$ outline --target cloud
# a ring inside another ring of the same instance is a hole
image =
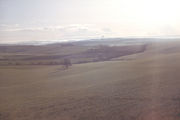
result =
[[[50,40],[48,41],[55,40],[68,40],[85,39],[98,38],[103,35],[111,32],[111,30],[109,28],[103,29],[102,28],[92,24],[71,24],[67,25],[45,26],[25,27],[18,25],[0,25],[0,38],[5,41],[5,40],[10,41],[31,41],[46,40]]]
[[[22,31],[20,32],[27,31],[33,31],[31,32],[35,31],[33,32],[38,31],[48,31],[55,30],[61,28],[58,26],[53,26],[55,27],[50,26],[42,27],[22,27],[18,25],[14,26],[14,25],[9,26],[11,25],[0,25],[0,31],[13,32],[17,32]]]
[[[62,28],[58,30],[60,31],[60,32],[64,38],[72,38],[70,39],[75,38],[83,38],[87,39],[85,38],[95,37],[99,36],[101,33],[101,29],[100,29],[97,27],[93,25],[87,24],[82,25],[84,24],[71,24],[73,25],[69,25]]]
[[[14,24],[10,25],[6,24],[0,24],[0,31],[8,31],[16,29],[19,27],[19,24]]]
[[[103,28],[102,31],[108,33],[112,32],[110,28]]]

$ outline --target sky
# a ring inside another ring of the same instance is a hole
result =
[[[99,38],[106,37],[104,38],[115,37],[140,37],[169,36],[180,36],[180,0],[0,0],[0,43],[9,43],[39,41],[63,41],[84,39]]]

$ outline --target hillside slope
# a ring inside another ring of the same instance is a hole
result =
[[[0,68],[0,115],[0,119],[7,120],[84,120],[180,120],[180,114],[180,50],[179,48],[180,42],[159,42],[151,44],[145,52],[138,54],[130,55],[114,61],[98,62],[94,63],[78,64],[74,65],[66,70],[62,70],[60,66],[4,66]]]

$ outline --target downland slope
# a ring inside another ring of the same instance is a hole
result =
[[[0,81],[0,118],[4,120],[73,120],[180,120],[180,73],[179,75],[180,67],[180,42],[155,42],[148,46],[144,52],[126,56],[110,61],[81,64],[76,64],[66,70],[62,70],[60,66],[30,66],[32,65],[24,66],[1,66],[0,71],[1,78]]]

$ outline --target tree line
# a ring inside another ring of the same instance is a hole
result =
[[[16,65],[14,66],[18,65],[16,66],[21,65],[62,65],[66,68],[69,68],[67,67],[72,66],[71,60],[66,58],[64,59],[63,59],[59,61],[30,61],[26,62],[22,61],[9,61],[2,63],[0,63],[0,65]]]

